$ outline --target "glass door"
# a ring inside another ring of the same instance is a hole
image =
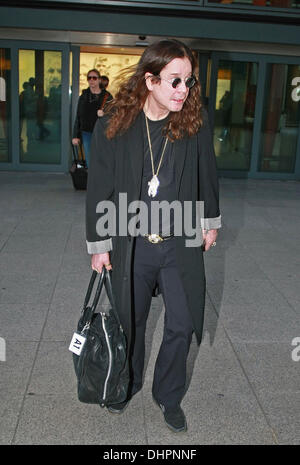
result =
[[[216,87],[216,93],[214,109],[214,143],[217,160],[218,169],[231,170],[241,170],[248,171],[250,166],[254,119],[256,101],[256,97],[258,73],[258,62],[236,61],[222,59],[218,61]]]
[[[270,63],[267,65],[266,78],[266,84],[263,113],[260,156],[259,161],[259,170],[264,172],[268,171],[277,172],[294,172],[295,167],[300,118],[300,112],[299,99],[295,93],[293,83],[300,81],[300,65],[292,64]]]
[[[0,170],[18,170],[68,172],[71,159],[70,130],[71,100],[70,69],[70,44],[27,41],[18,41],[0,40]]]
[[[19,121],[20,135],[19,158],[20,163],[47,164],[61,164],[61,122],[62,114],[61,110],[62,96],[62,52],[55,50],[39,50],[19,49]]]
[[[300,92],[300,59],[296,57],[290,57],[252,54],[212,52],[211,61],[210,88],[209,97],[209,115],[211,124],[218,168],[222,175],[277,179],[298,179],[300,170],[300,112],[299,108]]]
[[[9,48],[0,48],[0,165],[4,163],[9,163],[11,160],[10,127],[11,127],[11,80],[11,54]]]

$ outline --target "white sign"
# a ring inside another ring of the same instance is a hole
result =
[[[6,342],[4,338],[0,337],[0,361],[6,361]]]
[[[2,77],[0,77],[0,101],[6,101],[6,83],[4,78]]]
[[[292,360],[295,361],[300,361],[300,337],[295,337],[292,341],[292,345],[295,346],[296,346],[295,349],[292,350]]]
[[[300,101],[300,77],[294,77],[292,81],[292,86],[298,86],[294,88],[291,94],[291,97],[293,101],[298,102]]]
[[[86,341],[86,338],[82,336],[77,333],[74,333],[69,347],[69,350],[77,355],[81,355],[80,354],[84,345]]]

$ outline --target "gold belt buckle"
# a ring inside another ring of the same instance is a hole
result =
[[[164,239],[160,236],[157,234],[146,234],[145,236],[148,240],[150,242],[153,244],[156,244],[162,242]]]

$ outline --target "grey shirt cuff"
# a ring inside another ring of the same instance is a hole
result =
[[[108,252],[112,250],[112,239],[107,239],[102,241],[90,242],[86,241],[88,254],[99,254]]]
[[[211,229],[217,229],[221,228],[221,214],[220,216],[213,218],[201,218],[201,228],[204,229],[208,230]]]

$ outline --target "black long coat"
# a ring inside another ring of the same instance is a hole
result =
[[[127,193],[128,204],[135,200],[139,200],[141,185],[144,154],[142,125],[144,120],[142,111],[127,132],[110,140],[105,137],[106,118],[102,118],[97,121],[93,134],[86,201],[86,220],[87,242],[92,247],[93,253],[103,251],[101,245],[106,244],[109,239],[108,235],[100,237],[96,231],[96,224],[99,217],[96,208],[99,201],[108,200],[114,201],[116,206],[116,219],[118,224],[119,212],[119,207],[118,203],[119,193]],[[197,135],[174,141],[175,179],[176,183],[177,201],[182,202],[187,200],[194,201],[204,200],[204,216],[211,225],[210,229],[220,227],[220,216],[218,200],[218,184],[215,157],[206,112],[203,115],[204,123]],[[177,263],[184,287],[197,341],[201,343],[204,314],[205,296],[205,277],[202,247],[185,247],[186,236],[175,236]],[[116,303],[123,327],[130,340],[131,324],[132,291],[131,272],[134,240],[131,235],[112,237],[113,250],[110,257],[113,268],[112,277],[113,288],[116,299]]]

